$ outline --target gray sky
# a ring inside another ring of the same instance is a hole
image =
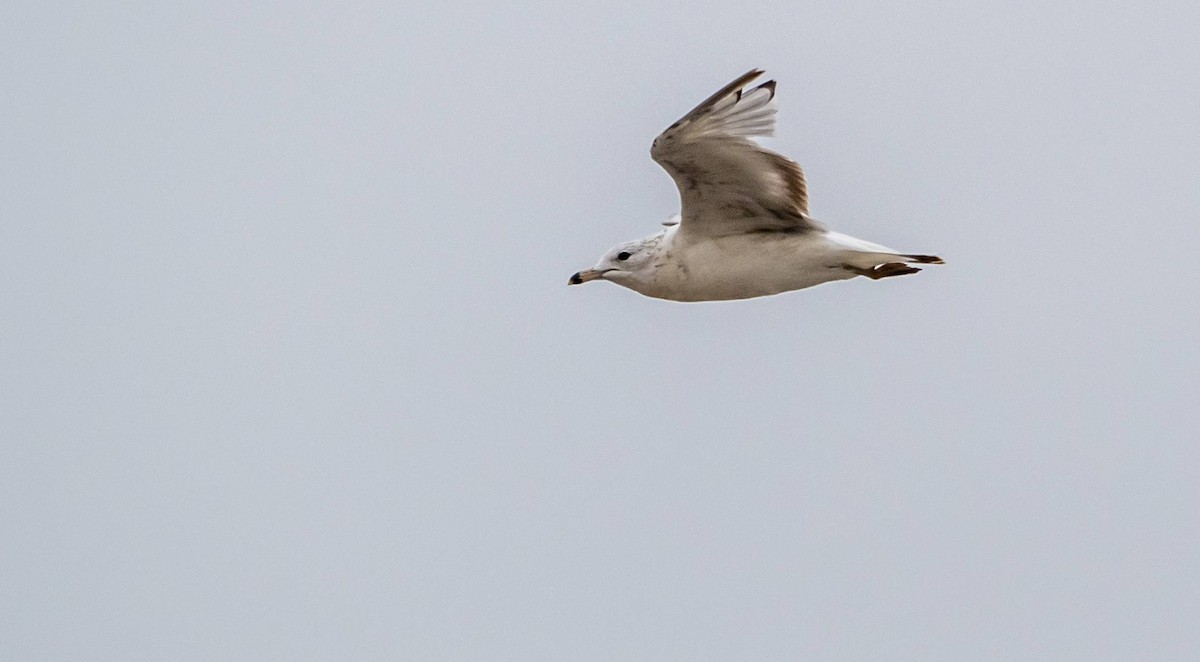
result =
[[[1200,492],[1197,220],[1200,216],[1200,12],[1192,2],[838,2],[748,8],[741,3],[478,6],[459,4],[208,3],[188,10],[171,4],[6,2],[0,16],[0,655],[5,660],[1188,660],[1200,658]],[[649,300],[607,283],[567,289],[566,278],[618,242],[649,234],[678,207],[672,182],[647,156],[652,138],[728,79],[758,65],[779,80],[780,129],[771,146],[801,161],[809,176],[813,214],[838,230],[908,251],[943,255],[949,263],[910,278],[843,283],[747,302],[685,305]]]

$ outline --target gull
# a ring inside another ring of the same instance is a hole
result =
[[[860,276],[875,280],[920,272],[912,263],[943,264],[942,258],[931,255],[908,254],[830,230],[809,215],[807,185],[799,164],[754,142],[752,138],[774,135],[776,107],[774,79],[747,89],[765,71],[755,68],[723,87],[661,133],[652,144],[651,157],[668,172],[679,190],[682,211],[657,234],[611,248],[594,267],[571,275],[569,286],[604,279],[653,298],[687,302],[743,299],[766,296]]]

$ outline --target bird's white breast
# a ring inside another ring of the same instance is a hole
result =
[[[653,278],[642,293],[649,296],[680,301],[726,300],[764,296],[813,286],[821,283],[853,277],[853,273],[842,268],[841,248],[825,239],[824,233],[810,232],[792,234],[780,233],[753,233],[689,242],[677,233],[669,232],[656,265]]]

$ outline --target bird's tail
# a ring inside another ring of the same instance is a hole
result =
[[[909,265],[913,263],[926,264],[944,264],[943,260],[937,256],[890,253],[864,253],[853,253],[853,258],[842,265],[847,271],[876,280],[896,276],[918,273],[921,269]]]

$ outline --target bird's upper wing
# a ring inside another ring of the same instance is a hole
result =
[[[653,143],[651,155],[673,178],[680,192],[682,211],[681,231],[693,236],[715,237],[750,232],[773,231],[800,232],[824,229],[808,216],[806,182],[798,164],[755,143],[751,137],[773,135],[776,111],[774,79],[746,91],[745,86],[765,72],[756,69],[746,73],[722,88],[664,131]]]

